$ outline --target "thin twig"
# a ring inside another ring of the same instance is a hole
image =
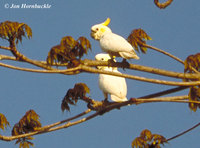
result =
[[[167,52],[153,46],[152,46],[145,44],[146,47],[154,50],[164,54],[165,55],[166,55],[181,63],[184,64],[184,61],[183,61],[177,57]]]
[[[179,134],[168,139],[165,141],[167,142],[177,138],[191,131],[199,126],[200,126],[200,123],[197,123],[197,124],[185,131],[180,133]]]
[[[10,47],[0,46],[1,49],[10,50],[12,49]]]
[[[51,128],[59,125],[70,121],[76,119],[89,113],[90,111],[91,113],[91,109],[87,109],[87,110],[73,117],[60,121],[49,125],[45,126],[40,129],[37,130],[41,132],[42,131],[44,131]]]
[[[145,99],[151,98],[158,97],[169,94],[174,93],[178,91],[179,91],[189,88],[185,86],[178,86],[178,87],[166,90],[158,92],[159,93],[148,94],[150,95],[143,96],[137,99],[143,98],[147,98]]]
[[[155,47],[145,44],[145,47],[149,48],[164,54],[165,55],[169,56],[170,57],[183,64],[184,65],[185,64],[184,61],[183,61],[177,57],[167,52]],[[194,67],[190,66],[191,69],[196,73],[200,73],[200,72],[195,69]]]
[[[65,123],[78,118],[89,113],[90,111],[91,113],[91,109],[87,109],[87,110],[75,116],[61,121],[45,126],[41,127],[43,128],[38,128],[37,131],[36,131],[29,133],[24,134],[15,136],[4,136],[0,135],[0,140],[9,141],[11,141],[17,139],[31,136],[44,133],[48,132],[50,128],[54,127],[61,124]]]
[[[44,73],[59,73],[64,74],[62,73],[67,74],[73,74],[81,68],[78,67],[72,68],[65,70],[67,69],[63,70],[55,69],[51,70],[35,69],[25,68],[14,66],[7,64],[1,63],[0,61],[0,66],[16,70],[19,70],[29,72]]]

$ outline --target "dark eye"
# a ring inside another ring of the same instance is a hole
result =
[[[96,31],[100,30],[98,29],[100,28],[96,28]]]
[[[104,61],[104,58],[101,58],[102,61]]]

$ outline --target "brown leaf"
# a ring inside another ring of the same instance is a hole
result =
[[[33,148],[34,144],[32,142],[28,141],[27,140],[26,138],[24,141],[19,141],[18,140],[18,144],[20,142],[19,147],[20,148],[30,148],[31,145]],[[17,144],[17,143],[16,142],[16,144]]]
[[[165,2],[161,3],[160,4],[159,0],[154,0],[155,5],[161,9],[164,9],[171,4],[173,0],[166,0]]]
[[[160,148],[160,144],[162,144],[162,145],[168,141],[161,135],[156,134],[152,134],[150,130],[146,129],[142,131],[140,135],[140,137],[135,138],[132,142],[132,148]]]
[[[152,40],[150,36],[148,36],[146,32],[144,30],[140,29],[135,29],[135,31],[134,29],[128,37],[127,40],[138,52],[140,47],[140,50],[144,53],[146,53],[147,49],[145,45],[146,45],[146,40]]]
[[[34,129],[40,128],[42,126],[39,120],[39,116],[34,110],[30,110],[28,111],[27,111],[25,115],[21,118],[19,122],[15,124],[12,130],[12,136],[20,135],[23,134],[28,133],[34,131],[36,130]],[[32,140],[35,138],[28,136],[30,137],[26,137],[17,139],[17,140],[15,144],[18,144],[19,142],[19,147],[25,148],[29,148],[30,146],[34,146],[34,144],[28,140]]]
[[[5,115],[0,113],[0,129],[5,130],[6,127],[7,129],[7,126],[10,126],[9,122],[8,122],[6,117],[5,116]]]
[[[146,129],[142,131],[140,135],[140,137],[141,137],[146,141],[151,141],[152,140],[152,136],[151,131],[150,131],[147,129]]]
[[[71,105],[76,105],[77,101],[80,99],[84,100],[85,97],[90,91],[89,87],[86,84],[82,83],[78,83],[76,84],[75,84],[74,88],[68,90],[65,96],[62,101],[61,106],[61,110],[63,111],[65,110],[70,111],[69,103]]]
[[[145,141],[140,137],[135,138],[132,142],[132,148],[143,148],[143,147],[145,144],[144,145]]]
[[[91,50],[91,45],[88,39],[84,37],[79,37],[79,39],[77,40],[79,44],[79,57],[82,57],[85,53],[86,55],[89,49]]]
[[[70,36],[65,36],[67,37],[63,37],[61,40],[61,41],[60,45],[65,47],[66,49],[71,50],[77,46],[77,42],[78,41],[74,40],[74,38]]]
[[[48,54],[47,61],[48,64],[51,65],[55,62],[56,63],[68,63],[68,68],[75,67],[79,65],[80,58],[83,57],[84,54],[88,54],[87,53],[90,48],[91,51],[91,45],[88,39],[84,37],[79,37],[79,39],[77,40],[70,36],[66,36],[61,39],[60,45],[59,45],[52,47]]]
[[[195,86],[191,87],[190,88],[189,94],[188,97],[189,95],[189,100],[192,101],[200,101],[200,88]],[[189,103],[189,107],[192,111],[196,112],[197,109],[200,108],[200,104],[194,103]]]
[[[18,123],[16,123],[12,130],[12,135],[15,136],[13,135],[18,135],[31,132],[35,130],[35,129],[40,127],[42,126],[39,120],[39,116],[34,110],[30,110],[28,111],[27,111],[25,115],[22,117]]]
[[[17,42],[15,43],[18,43],[18,41],[22,42],[22,37],[26,37],[26,36],[30,39],[32,36],[32,31],[31,29],[27,24],[23,23],[13,22],[9,21],[5,21],[0,24],[0,37],[3,39],[9,40],[9,41],[13,40]]]
[[[200,53],[196,53],[198,54],[188,56],[184,62],[184,67],[185,65],[184,72],[194,73],[193,72],[195,71],[191,68],[193,67],[195,70],[199,71],[200,69]]]

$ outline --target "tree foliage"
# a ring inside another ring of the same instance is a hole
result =
[[[166,144],[167,139],[163,136],[158,134],[152,134],[150,130],[146,129],[142,131],[139,137],[135,138],[132,143],[132,148],[161,148],[160,144],[161,145],[162,144],[163,146],[165,142]]]
[[[28,37],[30,39],[32,36],[32,32],[31,28],[26,24],[24,23],[13,22],[9,21],[5,21],[0,24],[0,37],[3,39],[7,39],[5,40],[11,41],[16,40],[16,43],[20,42],[18,41],[22,42],[22,37]]]
[[[8,128],[6,127],[11,125],[10,124],[7,120],[7,119],[4,114],[0,113],[0,129],[5,130],[5,128]]]
[[[36,130],[42,126],[39,120],[39,116],[34,110],[30,110],[28,111],[27,111],[25,115],[21,118],[19,122],[15,124],[12,130],[12,135],[15,136],[19,135],[24,134],[35,131]],[[30,136],[27,137],[19,138],[16,142],[17,145],[19,142],[19,147],[22,148],[29,148],[29,145],[33,146],[34,144],[28,140],[33,140],[34,138]]]
[[[184,64],[184,73],[180,73],[144,66],[140,65],[130,64],[128,66],[124,67],[123,63],[117,62],[112,63],[100,61],[96,61],[87,59],[83,59],[83,56],[87,54],[91,48],[90,42],[86,37],[82,36],[76,40],[71,36],[66,36],[62,38],[59,44],[52,47],[49,52],[46,61],[38,61],[29,59],[19,52],[15,44],[22,42],[23,37],[27,37],[29,40],[32,36],[32,31],[28,24],[8,21],[0,23],[0,38],[9,41],[9,47],[0,46],[1,49],[5,49],[13,53],[14,56],[0,55],[0,60],[6,60],[19,61],[31,64],[43,69],[31,69],[5,64],[0,62],[0,66],[2,66],[18,70],[46,73],[55,73],[68,75],[81,73],[81,72],[106,74],[153,83],[165,85],[177,86],[179,87],[136,98],[131,98],[127,101],[121,103],[101,101],[101,102],[94,100],[87,96],[90,92],[90,88],[84,83],[76,83],[73,88],[68,89],[62,101],[61,106],[61,111],[70,111],[70,105],[76,105],[79,100],[85,101],[87,104],[87,110],[73,117],[48,125],[42,127],[38,114],[34,110],[30,110],[16,123],[12,129],[12,136],[9,137],[0,135],[1,140],[9,141],[16,140],[16,144],[19,144],[19,148],[28,148],[35,145],[31,141],[34,135],[41,134],[73,126],[87,121],[114,109],[119,109],[122,107],[135,104],[138,105],[143,103],[158,102],[175,102],[188,103],[190,109],[195,112],[196,110],[200,108],[200,84],[199,80],[200,60],[200,53],[188,56],[184,62],[170,53],[149,45],[146,42],[152,38],[142,29],[134,29],[127,38],[127,40],[138,52],[147,53],[147,49],[155,50],[172,58],[182,64]],[[141,132],[140,136],[134,139],[132,143],[132,148],[159,148],[170,140],[159,134],[153,134],[147,128]],[[105,71],[96,69],[95,66],[106,66],[130,69],[168,77],[172,77],[181,81],[171,81],[147,78],[144,77]],[[0,129],[5,130],[9,123],[4,115],[0,113]],[[161,97],[161,96],[183,90],[184,89],[188,89],[188,94],[181,96],[177,96]],[[171,4],[172,0],[168,0],[162,4],[158,0],[154,0],[154,3],[161,9],[165,8]],[[63,67],[63,65],[68,68],[60,70],[59,67]],[[198,123],[195,127],[200,126]],[[78,119],[83,116],[86,116],[80,119]]]
[[[184,63],[185,67],[184,71],[186,74],[186,72],[190,73],[194,73],[195,71],[193,70],[200,71],[200,53],[196,53],[198,54],[188,56],[185,61]]]
[[[140,50],[144,53],[146,53],[147,49],[146,45],[145,47],[146,43],[146,40],[152,40],[150,36],[148,36],[146,32],[142,29],[141,28],[139,29],[134,29],[128,37],[127,40],[138,52],[140,47]]]
[[[54,63],[68,63],[68,68],[73,67],[78,65],[80,61],[81,56],[82,58],[85,53],[86,55],[89,49],[91,50],[91,45],[88,39],[84,37],[79,37],[76,41],[73,37],[69,36],[67,36],[62,38],[60,44],[53,47],[51,49],[48,54],[47,61],[47,63],[51,65]]]
[[[75,84],[74,88],[68,90],[65,96],[62,101],[61,108],[62,112],[63,111],[65,110],[70,111],[69,103],[71,105],[75,105],[79,99],[83,100],[88,99],[86,96],[86,94],[90,93],[90,89],[89,88],[86,84],[82,83],[78,83],[76,84]]]

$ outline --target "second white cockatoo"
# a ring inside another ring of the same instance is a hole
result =
[[[110,94],[110,97],[112,101],[119,102],[127,101],[127,96],[126,98],[127,92],[127,86],[125,78],[121,77],[104,74],[99,74],[99,87],[103,92],[106,101],[108,98],[108,94]],[[110,55],[109,54],[105,54],[101,53],[102,54],[97,54],[95,57],[96,60],[101,61],[107,61],[111,59]],[[101,69],[107,71],[112,71],[117,73],[121,73],[117,70],[116,66],[115,68],[111,67],[103,66],[99,66],[96,68]]]
[[[111,56],[112,60],[114,56],[117,57],[121,57],[125,59],[139,59],[139,58],[136,53],[134,49],[130,43],[125,39],[123,37],[116,34],[112,32],[108,25],[110,22],[110,18],[106,18],[108,19],[104,22],[100,24],[95,25],[91,27],[91,37],[94,39],[99,41],[101,49],[105,52],[107,53]]]

